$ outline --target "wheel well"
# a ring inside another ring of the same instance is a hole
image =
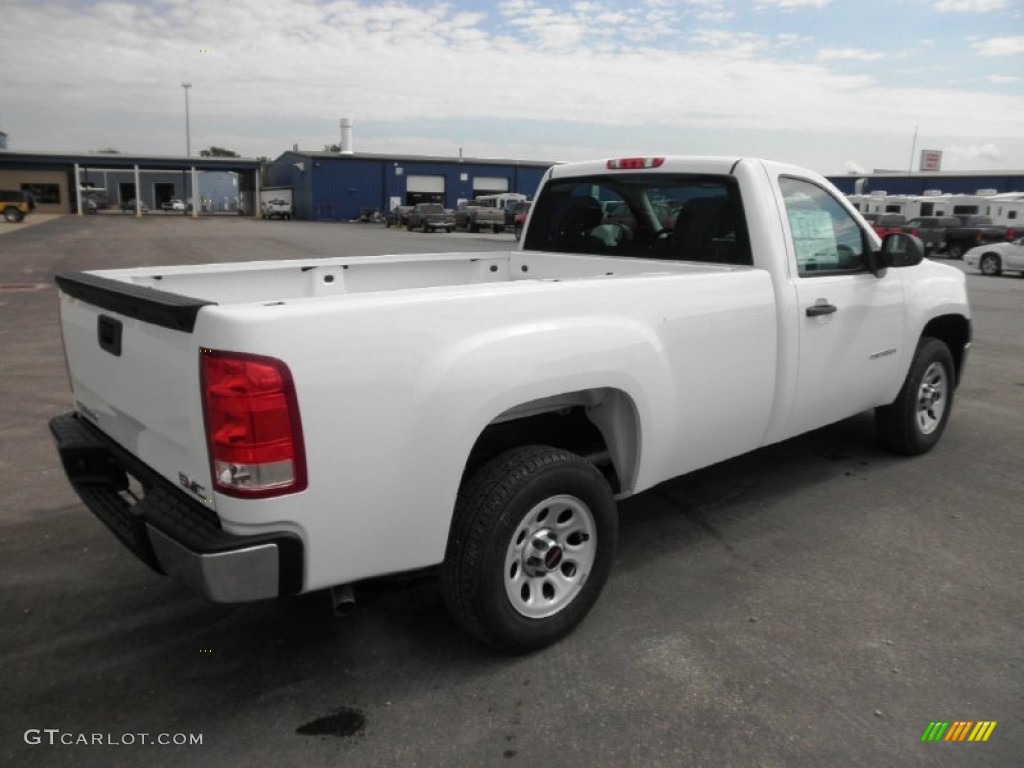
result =
[[[943,341],[950,350],[955,362],[957,382],[959,382],[967,346],[971,339],[971,325],[968,319],[960,315],[945,315],[931,320],[922,332],[922,336],[932,337]]]
[[[619,390],[597,389],[564,394],[527,403],[505,411],[488,425],[477,439],[466,463],[464,478],[498,454],[523,445],[540,444],[568,450],[589,460],[603,473],[616,494],[625,493],[631,488],[638,455],[639,433],[635,409],[631,399]]]

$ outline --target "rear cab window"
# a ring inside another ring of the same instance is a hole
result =
[[[748,265],[753,263],[742,202],[735,178],[718,176],[636,172],[549,180],[534,205],[523,248],[529,250]]]

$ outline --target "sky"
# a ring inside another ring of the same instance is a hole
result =
[[[689,154],[763,157],[802,165],[824,174],[917,168],[920,150],[942,151],[942,170],[1024,170],[1024,0],[536,0],[469,1],[341,0],[0,0],[0,125],[11,151],[85,152],[113,148],[125,153],[183,156],[186,150],[186,82],[192,152],[216,144],[248,157],[276,157],[288,149],[320,150],[340,141],[339,118],[352,119],[355,152],[570,161],[620,155]]]

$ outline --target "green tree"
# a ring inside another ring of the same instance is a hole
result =
[[[201,157],[240,157],[239,154],[231,150],[222,147],[212,146],[208,149],[204,149],[199,152]]]

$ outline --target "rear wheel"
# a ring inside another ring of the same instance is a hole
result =
[[[952,354],[945,343],[935,338],[924,337],[919,344],[906,379],[896,400],[890,405],[876,409],[876,423],[882,442],[892,450],[908,455],[919,455],[931,450],[941,437],[950,416],[955,388],[955,372]]]
[[[947,256],[954,259],[961,259],[965,251],[964,246],[957,244],[952,244],[947,247],[946,252]]]
[[[1000,260],[997,254],[991,253],[985,253],[980,259],[979,264],[979,268],[982,273],[987,276],[1000,276],[1002,271]]]
[[[605,478],[590,462],[575,454],[555,448],[534,445],[517,448],[497,456],[472,475],[460,490],[440,580],[443,598],[454,619],[478,639],[498,649],[511,652],[526,652],[549,645],[567,635],[579,624],[596,601],[610,572],[617,538],[618,520],[614,498]]]

